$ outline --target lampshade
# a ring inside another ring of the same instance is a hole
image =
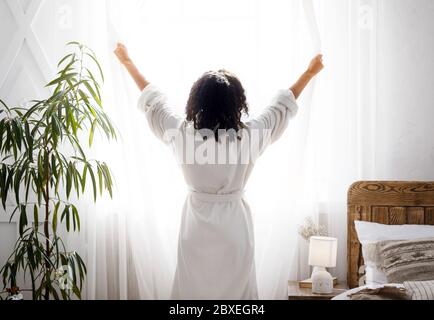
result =
[[[336,267],[337,245],[337,238],[327,237],[312,236],[310,239],[309,250],[309,265],[313,266],[324,267]]]

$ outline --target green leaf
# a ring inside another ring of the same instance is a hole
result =
[[[3,137],[5,130],[5,119],[1,119],[0,122],[0,154],[2,153],[3,145]]]
[[[38,230],[39,223],[38,214],[38,208],[36,204],[34,206],[34,225],[36,230]]]
[[[53,113],[51,120],[52,131],[51,132],[51,136],[53,143],[53,145],[56,149],[58,142],[59,138],[61,129],[59,128],[56,119],[56,117]]]
[[[30,162],[33,162],[33,136],[31,135],[29,123],[26,120],[25,125],[25,136],[27,144],[28,152],[28,157]]]
[[[20,205],[17,205],[11,214],[9,220],[9,222],[10,224],[16,212],[20,209]]]
[[[68,107],[67,112],[68,120],[73,130],[73,133],[76,137],[77,133],[78,125],[71,108],[69,108],[69,103],[68,103],[64,105],[67,105]]]
[[[62,58],[59,62],[57,66],[59,68],[62,64],[64,62],[69,58],[73,56],[76,56],[74,55],[76,54],[72,53],[70,54],[69,54]]]
[[[66,205],[62,213],[60,221],[63,222],[64,218],[66,221],[66,228],[69,233],[70,229],[70,212],[69,210],[70,206],[68,205]]]
[[[69,233],[70,230],[70,215],[69,208],[67,209],[66,220],[66,228]]]
[[[69,258],[68,261],[69,267],[70,265],[70,269],[72,272],[72,281],[75,285],[77,282],[76,270],[75,263],[75,253],[72,253]]]
[[[95,128],[96,126],[96,120],[93,120],[92,123],[89,133],[89,145],[91,148],[93,141]]]
[[[79,42],[75,41],[70,41],[72,42],[68,42],[67,45],[68,46],[75,45],[80,47],[81,49],[82,46]]]
[[[76,254],[76,257],[79,264],[79,265],[83,266],[82,267],[85,275],[87,273],[87,269],[85,264],[83,260],[82,259],[79,254]]]
[[[101,166],[105,181],[105,183],[106,187],[109,192],[111,198],[113,198],[112,187],[112,183],[111,174],[108,167],[104,162]]]
[[[83,82],[86,87],[91,95],[95,101],[96,103],[97,101],[98,106],[102,107],[102,103],[99,97],[96,93],[95,91],[90,85],[87,81],[85,81]]]
[[[73,212],[72,216],[73,228],[74,233],[76,230],[76,218]]]
[[[53,176],[54,176],[57,180],[59,176],[57,168],[56,156],[53,154],[51,154],[51,168]]]
[[[85,268],[79,255],[77,253],[75,256],[77,264],[77,265],[79,272],[80,286],[80,290],[82,289],[82,285],[83,281],[85,278]]]
[[[58,74],[67,74],[65,73],[73,68],[71,68],[74,64],[74,63],[78,61],[79,60],[75,59],[75,54],[71,59],[69,63],[62,69],[64,70],[60,70]]]
[[[0,104],[4,107],[5,107],[8,112],[10,112],[10,109],[9,108],[4,101],[0,99]]]
[[[44,101],[43,100],[43,105],[46,106],[47,106],[54,103],[54,104],[60,102],[68,92],[68,90],[60,90],[60,87],[59,90],[54,93],[50,98]],[[61,80],[67,82],[70,80],[68,79],[67,78],[65,74],[64,76],[61,76],[66,79]],[[60,81],[58,85],[61,86],[62,86],[62,82]],[[72,79],[75,76],[71,76]],[[58,79],[61,78],[60,76]],[[58,88],[57,86],[56,91]]]
[[[57,230],[57,224],[58,220],[57,215],[58,217],[58,210],[60,205],[60,201],[58,201],[55,205],[52,220],[52,227],[55,234]]]
[[[42,155],[43,149],[40,149],[38,155],[37,166],[38,164],[38,173],[41,177],[44,176],[45,176],[45,172],[43,162],[43,157]]]
[[[87,163],[85,163],[84,166],[82,175],[81,179],[82,193],[84,193],[86,184],[87,169]]]
[[[76,191],[77,198],[79,198],[80,194],[80,184],[81,178],[79,174],[79,173],[75,167],[75,165],[71,164],[71,168],[74,185],[74,188]]]
[[[74,293],[77,297],[80,301],[81,299],[81,293],[77,286],[75,285],[74,284],[72,289]]]
[[[28,222],[27,218],[26,207],[25,205],[21,205],[20,208],[20,214],[19,227],[19,231],[20,235],[23,235],[24,227],[27,226]]]
[[[25,195],[26,202],[28,201],[29,195],[30,187],[32,183],[31,178],[32,176],[28,169],[26,172],[26,179],[25,184],[26,188]]]
[[[5,206],[7,195],[6,186],[7,176],[8,170],[6,164],[3,163],[2,166],[0,173],[0,189],[2,204],[3,207],[6,211],[6,206]]]
[[[15,141],[14,145],[21,151],[22,140],[21,127],[18,125],[16,120],[14,120],[10,123],[12,123],[12,127],[14,135],[13,137],[14,143]],[[15,157],[16,159],[16,156]]]
[[[46,86],[47,87],[49,87],[59,83],[63,81],[66,81],[71,79],[77,76],[79,74],[75,72],[72,73],[64,74],[48,83]]]
[[[14,169],[9,167],[7,170],[7,177],[4,188],[3,187],[2,199],[3,207],[6,209],[5,205],[9,189],[11,185],[13,176],[14,176]]]
[[[49,291],[53,296],[53,297],[55,300],[59,300],[59,296],[55,288],[50,284],[48,285]]]
[[[16,203],[19,204],[20,202],[20,189],[21,179],[25,170],[25,167],[21,167],[21,169],[17,170],[15,173],[13,185],[14,185],[14,191]]]
[[[72,187],[72,177],[71,168],[68,164],[68,167],[66,169],[66,194],[68,200]]]
[[[66,291],[67,290],[60,290],[61,295],[63,300],[70,300],[68,295]]]
[[[101,95],[99,85],[94,76],[93,77],[93,73],[87,68],[84,69],[87,71],[88,75],[91,79],[93,84],[94,84],[96,92],[98,96],[99,100],[101,100]]]
[[[99,164],[98,163],[97,169],[99,185],[100,195],[102,195],[103,187],[103,181],[102,176],[103,174]]]
[[[89,172],[91,177],[93,188],[94,201],[96,201],[97,193],[97,188],[95,176],[93,170],[91,166],[89,166]]]
[[[101,67],[99,63],[96,58],[92,55],[88,53],[85,54],[90,57],[95,63],[99,70],[102,81],[103,82],[105,81],[103,72]]]
[[[80,219],[79,214],[77,209],[74,205],[70,206],[72,207],[72,211],[74,218],[74,232],[75,230],[76,222],[77,224],[77,228],[79,232],[80,230]]]
[[[91,106],[90,102],[86,93],[80,89],[77,90],[80,96],[87,106]]]
[[[86,105],[89,111],[94,118],[97,118],[98,116],[96,111],[93,107],[92,109],[92,106],[87,104],[88,105]]]

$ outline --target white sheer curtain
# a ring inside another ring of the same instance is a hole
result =
[[[258,114],[267,104],[277,89],[289,87],[303,71],[312,56],[321,49],[327,67],[315,83],[310,85],[299,100],[300,112],[290,125],[284,136],[259,159],[247,188],[247,198],[254,214],[257,273],[260,299],[286,299],[287,281],[308,277],[307,244],[298,236],[297,229],[307,215],[328,225],[329,234],[339,238],[338,266],[334,273],[345,280],[346,246],[346,189],[356,179],[369,177],[373,172],[373,155],[364,151],[371,148],[373,129],[372,122],[375,112],[375,63],[372,59],[375,41],[375,1],[315,0],[249,0],[229,1],[195,0],[173,1],[107,0],[101,1],[69,1],[74,10],[85,11],[89,19],[83,19],[83,28],[87,33],[79,38],[93,48],[101,59],[106,73],[105,106],[121,133],[119,143],[96,142],[95,154],[109,163],[116,178],[115,199],[105,199],[94,205],[90,200],[81,207],[85,229],[79,237],[71,237],[69,244],[86,255],[88,267],[86,297],[90,299],[165,299],[169,297],[176,261],[177,240],[185,188],[181,174],[169,150],[155,139],[147,128],[144,117],[136,109],[137,89],[111,54],[117,40],[125,42],[138,65],[147,78],[165,90],[174,107],[182,114],[191,84],[206,70],[221,68],[229,69],[239,76],[245,87],[252,115]]]

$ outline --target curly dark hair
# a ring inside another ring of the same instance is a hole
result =
[[[211,71],[205,73],[193,84],[186,107],[186,115],[187,121],[192,121],[196,130],[206,129],[213,130],[216,141],[218,141],[218,130],[223,129],[228,130],[233,129],[237,131],[245,127],[241,120],[242,113],[248,114],[248,105],[246,101],[245,91],[239,79],[233,74],[225,70]]]

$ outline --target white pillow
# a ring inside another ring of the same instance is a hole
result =
[[[376,244],[381,241],[402,240],[409,240],[434,237],[434,226],[426,225],[388,225],[370,222],[356,220],[354,221],[358,239],[362,246],[362,252],[365,264],[366,285],[372,285],[383,284],[387,283],[387,279],[386,274],[380,269],[380,257],[374,256],[379,253],[376,250]]]

